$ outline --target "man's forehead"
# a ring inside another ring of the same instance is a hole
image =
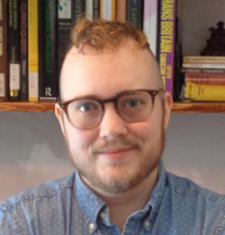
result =
[[[76,90],[81,95],[87,95],[96,91],[103,89],[107,90],[116,88],[118,93],[120,90],[135,89],[157,89],[162,87],[159,76],[158,67],[151,54],[146,49],[142,49],[141,53],[138,52],[141,50],[136,48],[136,51],[129,51],[132,46],[128,45],[128,47],[122,48],[123,52],[119,51],[104,51],[101,53],[84,54],[74,47],[73,46],[67,55],[62,68],[61,79],[61,90],[65,94]],[[143,79],[148,80],[149,83],[142,83]]]

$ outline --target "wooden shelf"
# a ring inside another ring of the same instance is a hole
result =
[[[50,112],[54,111],[54,103],[38,103],[20,102],[0,102],[0,111],[3,112]]]
[[[225,112],[225,102],[195,102],[193,103],[174,103],[173,110],[173,112],[177,112],[194,113],[221,113]]]
[[[174,103],[173,110],[173,112],[196,113],[225,113],[225,102],[197,102],[195,103]],[[54,103],[39,103],[19,102],[0,102],[0,112],[53,112],[54,110]]]

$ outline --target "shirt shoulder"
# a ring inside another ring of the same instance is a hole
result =
[[[3,202],[0,202],[0,231],[0,235],[9,235],[7,234],[13,235],[15,230],[17,233],[19,228],[23,223],[23,227],[29,223],[29,218],[37,216],[40,216],[42,211],[45,213],[43,209],[49,207],[49,211],[52,208],[56,208],[56,204],[65,201],[65,198],[70,198],[71,196],[75,174],[72,175],[59,180],[51,181],[44,183],[37,187],[32,189],[29,189],[10,198]],[[1,232],[4,231],[4,233]]]
[[[207,200],[219,200],[224,201],[225,197],[225,195],[220,194],[203,187],[202,187],[191,180],[184,177],[178,176],[175,175],[171,173],[167,173],[167,183],[177,194],[177,195],[185,197],[203,197]]]
[[[200,186],[191,180],[168,173],[167,178],[167,185],[168,193],[172,199],[174,204],[176,208],[180,213],[181,216],[183,212],[184,213],[189,214],[194,221],[202,221],[206,230],[210,231],[210,229],[214,228],[213,232],[217,232],[219,234],[225,234],[225,195],[220,194]]]

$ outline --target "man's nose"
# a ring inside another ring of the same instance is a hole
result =
[[[126,135],[128,130],[127,129],[127,125],[125,121],[120,117],[112,103],[107,103],[109,104],[105,104],[105,111],[102,120],[100,124],[100,137],[108,140],[113,139],[117,137]]]

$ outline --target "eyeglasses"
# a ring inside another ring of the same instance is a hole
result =
[[[105,108],[103,104],[113,102],[116,110],[119,116],[125,121],[129,123],[146,121],[151,114],[154,107],[155,97],[163,92],[163,89],[159,89],[157,90],[136,90],[126,91],[122,92],[111,98],[102,100],[92,97],[77,98],[64,102],[59,102],[60,107],[64,110],[70,123],[76,128],[87,130],[87,129],[91,129],[99,125],[104,115]]]

